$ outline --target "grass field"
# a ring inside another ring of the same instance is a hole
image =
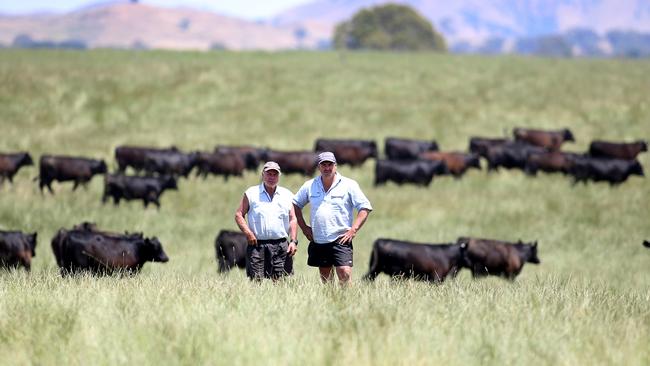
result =
[[[234,211],[246,187],[258,183],[258,174],[248,173],[242,179],[192,178],[179,182],[179,190],[164,193],[159,211],[135,201],[117,207],[101,204],[102,178],[95,178],[86,190],[71,191],[71,184],[55,184],[56,195],[41,195],[34,181],[36,167],[25,168],[15,178],[15,184],[0,188],[0,228],[39,232],[32,273],[0,272],[0,365],[123,364],[459,365],[464,364],[499,365],[650,365],[650,251],[640,244],[650,237],[650,183],[638,176],[614,189],[605,184],[572,185],[567,177],[544,175],[532,179],[517,171],[494,174],[474,170],[461,180],[437,178],[429,188],[389,185],[377,189],[372,186],[374,162],[357,169],[340,167],[339,172],[358,181],[375,208],[355,241],[354,285],[347,289],[319,284],[316,270],[306,267],[306,244],[302,234],[294,277],[280,283],[250,284],[241,271],[218,275],[212,241],[221,228],[235,229]],[[571,128],[577,140],[565,149],[584,152],[592,139],[630,140],[650,138],[650,61],[606,60],[562,60],[510,57],[478,57],[426,54],[228,53],[9,51],[0,51],[0,151],[28,150],[36,161],[42,153],[82,155],[106,159],[114,169],[113,149],[122,143],[210,150],[215,144],[249,144],[284,149],[311,149],[317,137],[374,139],[382,146],[385,136],[435,138],[444,150],[465,150],[470,136],[504,136],[515,126]],[[372,242],[379,237],[438,243],[449,242],[464,234],[509,240],[539,241],[540,266],[528,264],[514,283],[495,278],[474,281],[465,270],[458,278],[440,285],[380,278],[370,285],[359,280],[367,269]],[[159,238],[171,260],[166,264],[146,264],[141,275],[131,278],[60,278],[49,243],[56,230],[87,220],[96,222],[102,229],[140,231]],[[285,175],[280,183],[295,192],[305,178]],[[640,156],[646,170],[650,168],[650,153]]]

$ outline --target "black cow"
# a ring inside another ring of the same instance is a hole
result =
[[[223,175],[226,182],[230,175],[241,177],[246,167],[244,159],[240,153],[226,152],[199,152],[197,160],[197,170],[196,175],[206,178],[208,174]]]
[[[449,174],[449,170],[443,161],[418,160],[412,161],[386,160],[376,160],[375,177],[374,185],[377,186],[388,181],[392,181],[398,184],[409,183],[413,183],[417,185],[428,186],[433,179],[433,175]]]
[[[138,273],[147,261],[166,263],[169,260],[160,243],[156,237],[146,239],[141,233],[123,234],[99,231],[93,223],[92,226],[78,226],[72,230],[60,229],[51,241],[53,251],[62,276],[86,271],[95,274],[112,274],[116,272],[132,274]]]
[[[233,153],[238,154],[245,160],[246,169],[253,171],[257,171],[258,166],[264,159],[267,149],[265,148],[258,148],[251,146],[231,146],[217,145],[214,150],[215,153]]]
[[[429,141],[425,140],[407,139],[390,137],[385,139],[385,148],[384,150],[386,155],[389,160],[409,160],[418,159],[419,154],[426,151],[438,151],[438,146],[437,142],[433,140]]]
[[[548,152],[545,148],[540,147],[521,142],[508,142],[506,143],[489,147],[486,156],[488,163],[488,171],[498,170],[500,166],[509,169],[519,169],[524,170],[529,156],[532,154],[538,154]]]
[[[10,183],[13,183],[13,177],[22,166],[26,166],[33,165],[33,161],[29,153],[25,152],[20,152],[18,153],[0,153],[0,185],[5,181],[3,180],[8,179]]]
[[[98,160],[79,157],[45,155],[40,157],[39,182],[39,187],[42,193],[43,187],[47,187],[50,193],[54,194],[51,185],[52,181],[74,181],[73,192],[81,184],[85,186],[92,178],[95,174],[105,174],[107,171],[106,163],[102,160]]]
[[[398,276],[436,282],[443,282],[448,275],[455,277],[458,272],[464,265],[464,258],[465,244],[433,244],[417,243],[387,239],[377,239],[374,243],[370,259],[369,270],[363,279],[373,280],[382,272],[394,277]]]
[[[169,175],[177,177],[187,177],[191,171],[196,165],[198,161],[198,152],[185,153],[177,150],[175,151],[150,151],[146,153],[144,165],[144,170],[150,174],[157,173],[161,175]]]
[[[430,151],[424,152],[419,155],[420,159],[436,161],[444,161],[448,168],[450,173],[456,178],[461,178],[468,169],[472,168],[481,169],[479,155],[474,153],[470,154],[459,152],[451,152]]]
[[[377,158],[378,156],[376,142],[371,140],[334,139],[317,139],[315,143],[314,151],[319,152],[328,151],[333,152],[339,165],[348,164],[354,167],[362,165],[368,158]]]
[[[17,268],[22,265],[27,271],[31,271],[31,260],[35,255],[35,249],[37,242],[37,233],[35,232],[31,234],[23,233],[19,231],[0,231],[0,267],[8,269]]]
[[[119,171],[123,173],[130,165],[137,173],[145,169],[147,161],[147,157],[149,153],[164,152],[179,152],[179,150],[174,146],[167,148],[158,148],[135,146],[118,146],[115,150],[115,156],[118,166]]]
[[[112,197],[115,205],[118,205],[122,198],[126,200],[142,199],[145,209],[150,202],[155,204],[160,209],[159,197],[166,189],[177,190],[178,186],[175,178],[170,176],[145,177],[117,175],[109,174],[105,178],[102,202],[106,203],[108,197]]]
[[[315,173],[317,166],[317,153],[310,151],[274,151],[270,150],[266,152],[264,160],[277,162],[281,167],[283,174],[300,173],[306,176],[311,176]]]
[[[246,269],[246,262],[247,240],[245,235],[239,231],[221,230],[218,234],[215,240],[215,245],[216,259],[218,263],[218,269],[221,274],[229,271],[234,267],[242,269]],[[284,269],[287,274],[293,274],[293,257],[288,255],[287,254],[285,262]]]
[[[648,248],[650,248],[650,241],[644,240],[643,245]]]
[[[642,166],[638,160],[628,160],[586,157],[575,157],[568,172],[574,177],[574,184],[581,182],[585,183],[589,180],[596,181],[606,181],[613,185],[619,184],[627,180],[630,175],[635,175],[644,176],[644,171]]]
[[[561,145],[566,141],[574,142],[575,140],[573,134],[569,129],[555,130],[544,130],[521,128],[514,128],[513,133],[515,140],[524,142],[541,147],[545,148],[551,151],[556,151],[560,150]]]
[[[481,277],[489,275],[501,276],[513,281],[521,271],[526,262],[537,264],[541,263],[537,255],[537,241],[530,243],[524,243],[520,241],[513,243],[498,240],[464,237],[459,237],[456,244],[466,244],[464,263],[472,272],[473,277]]]
[[[487,157],[487,153],[489,148],[493,146],[496,146],[513,141],[505,138],[491,138],[475,137],[471,137],[469,144],[469,151],[483,157]]]
[[[642,152],[648,151],[647,142],[639,140],[639,141],[628,143],[621,143],[595,140],[590,143],[589,154],[594,157],[609,158],[628,160],[634,160]]]

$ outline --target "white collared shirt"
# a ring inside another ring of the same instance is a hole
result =
[[[293,203],[301,209],[309,203],[311,203],[310,220],[314,241],[321,244],[333,242],[350,229],[353,223],[353,209],[359,210],[364,209],[372,211],[372,207],[369,201],[360,188],[356,181],[342,176],[337,172],[333,184],[326,193],[320,176],[305,182],[293,198]]]
[[[268,193],[264,187],[263,182],[259,185],[250,187],[244,192],[249,202],[249,209],[247,215],[249,227],[255,235],[258,240],[267,240],[285,238],[289,236],[289,226],[290,210],[292,206],[292,199],[293,193],[284,187],[277,186],[272,198]]]

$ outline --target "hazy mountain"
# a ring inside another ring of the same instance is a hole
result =
[[[20,46],[41,45],[57,45],[71,41],[90,47],[193,49],[225,48],[238,50],[245,49],[263,49],[272,50],[305,47],[316,47],[321,40],[314,38],[299,27],[289,26],[276,26],[246,21],[209,12],[187,8],[169,8],[127,3],[119,1],[96,4],[63,14],[43,14],[12,16],[0,16],[0,44]]]

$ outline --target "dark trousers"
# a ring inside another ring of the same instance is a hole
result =
[[[292,258],[288,257],[287,251],[288,247],[288,242],[284,239],[281,243],[259,243],[256,245],[248,245],[246,259],[246,273],[249,278],[259,280],[263,278],[268,278],[277,279],[293,272]],[[285,264],[290,261],[290,266],[287,270]]]

